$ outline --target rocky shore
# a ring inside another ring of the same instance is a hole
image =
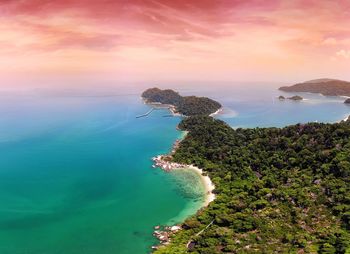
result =
[[[205,188],[206,194],[205,203],[204,201],[203,207],[207,206],[211,202],[215,199],[215,195],[213,191],[215,187],[208,175],[203,175],[203,171],[194,165],[190,165],[178,163],[172,161],[172,155],[175,153],[181,142],[181,140],[177,139],[174,144],[170,153],[166,155],[159,155],[152,158],[153,163],[152,168],[159,168],[167,172],[174,170],[189,169],[195,171],[201,178],[203,184]],[[152,249],[155,250],[159,248],[159,246],[165,245],[169,244],[171,240],[171,236],[178,231],[181,230],[181,225],[176,225],[172,226],[167,226],[163,227],[159,226],[155,226],[155,230],[153,234],[159,241],[159,245],[155,246],[152,246]]]
[[[188,168],[188,165],[177,163],[171,161],[171,156],[167,155],[160,155],[158,156],[152,158],[152,159],[154,163],[152,167],[155,168],[160,168],[163,170],[168,172],[175,169],[179,169]]]
[[[159,246],[164,245],[168,245],[170,242],[170,237],[175,233],[182,229],[181,228],[181,227],[176,225],[174,226],[166,226],[164,227],[160,226],[156,226],[154,227],[155,231],[154,230],[153,236],[157,238],[159,241],[160,245],[154,246],[152,246],[152,249],[155,250],[159,248]]]

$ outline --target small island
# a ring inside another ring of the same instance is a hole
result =
[[[350,82],[341,80],[324,78],[326,79],[317,79],[295,84],[291,86],[284,86],[279,88],[279,90],[287,92],[304,92],[317,93],[321,94],[325,96],[350,96]]]
[[[288,98],[289,100],[300,101],[304,99],[300,96],[296,95]]]
[[[346,104],[350,104],[350,98],[349,98],[345,100],[344,103]]]
[[[163,90],[158,88],[150,88],[142,93],[142,97],[146,103],[156,105],[163,105],[168,106],[171,111],[175,114],[180,114],[184,116],[204,115],[208,115],[216,113],[221,109],[222,105],[218,102],[214,100],[210,99],[206,97],[188,96],[181,96],[178,92],[168,89]]]
[[[281,96],[278,97],[278,99],[282,101],[283,100],[285,100],[285,97],[281,95]]]

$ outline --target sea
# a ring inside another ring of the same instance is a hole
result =
[[[94,87],[74,89],[55,88],[16,90],[0,90],[0,254],[139,254],[150,253],[151,246],[158,242],[152,235],[155,225],[174,225],[195,214],[204,203],[205,191],[200,178],[195,172],[186,170],[167,173],[152,167],[151,157],[169,152],[175,140],[184,134],[175,128],[182,117],[170,117],[166,109],[155,110],[147,117],[135,118],[149,111],[150,107],[142,102],[140,95],[145,87],[154,87],[153,83],[107,88]],[[215,117],[229,123],[233,128],[280,127],[296,123],[319,122],[333,123],[346,118],[350,113],[350,107],[344,104],[344,98],[302,93],[303,101],[278,100],[279,94],[288,97],[298,93],[287,94],[276,90],[280,84],[255,84],[220,83],[185,84],[180,86],[170,83],[161,86],[177,90],[184,95],[208,96],[222,103],[224,111]]]

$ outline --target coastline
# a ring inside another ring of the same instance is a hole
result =
[[[213,192],[215,188],[215,186],[209,176],[204,173],[202,169],[198,168],[197,166],[184,164],[173,162],[173,158],[172,156],[176,151],[180,145],[180,144],[186,137],[189,131],[181,131],[179,137],[174,143],[169,153],[164,155],[159,155],[152,158],[153,163],[152,168],[156,169],[160,169],[166,172],[169,172],[175,170],[189,170],[193,172],[198,175],[202,184],[204,188],[204,199],[202,204],[198,208],[195,213],[206,207],[215,200],[216,196]],[[159,240],[159,245],[152,246],[152,250],[157,250],[161,246],[168,245],[171,241],[172,235],[178,231],[182,229],[182,225],[186,218],[181,222],[174,225],[162,226],[158,225],[154,227],[155,231],[153,232],[153,236]],[[174,116],[187,117],[181,114],[176,111],[176,107],[170,104],[154,103],[149,103],[145,98],[141,97],[144,103],[154,108],[167,108],[171,113]],[[211,117],[215,116],[223,111],[223,106],[216,111],[210,114]]]
[[[216,111],[215,112],[210,114],[209,116],[211,117],[215,117],[214,116],[219,114],[223,111],[223,107],[222,107]]]
[[[191,165],[187,168],[197,173],[200,177],[205,189],[205,199],[204,203],[202,207],[207,207],[211,202],[215,200],[216,197],[213,191],[215,188],[215,186],[208,175],[203,175],[203,170],[195,166]]]
[[[175,170],[179,170],[188,169],[193,171],[200,176],[200,178],[205,190],[205,199],[203,204],[201,208],[208,206],[211,202],[215,200],[216,197],[213,191],[215,188],[215,186],[208,175],[203,174],[203,170],[193,165],[182,164],[180,163],[172,162],[170,157],[168,157],[172,155],[159,155],[151,159],[154,161],[153,168],[159,168],[165,171],[165,172],[169,172]],[[172,152],[173,153],[175,152],[177,147],[181,141],[176,141],[173,147]],[[185,138],[185,136],[187,134],[183,134]]]
[[[177,163],[169,161],[169,155],[160,155],[151,159],[155,162],[152,168],[159,168],[167,172],[179,170],[189,170],[193,172],[199,176],[205,192],[204,200],[193,215],[198,213],[202,209],[208,206],[216,197],[213,191],[215,187],[209,176],[203,174],[203,170],[193,165],[189,165]],[[179,231],[182,230],[182,225],[185,220],[190,216],[188,216],[181,221],[181,222],[164,226],[156,225],[154,228],[153,236],[159,240],[159,244],[151,246],[152,250],[158,250],[161,246],[165,246],[171,243],[172,236]],[[176,147],[179,143],[175,143]],[[174,152],[174,149],[171,151]]]
[[[159,155],[151,159],[154,161],[153,168],[159,168],[165,171],[175,170],[188,169],[192,170],[199,175],[205,190],[205,200],[201,208],[208,206],[211,202],[215,200],[216,197],[213,191],[215,188],[215,186],[208,175],[203,175],[203,170],[193,165],[189,165],[176,163],[172,162],[170,158],[170,161],[168,157],[175,153],[182,140],[186,138],[188,131],[181,131],[180,137],[175,142],[173,145],[170,153],[166,155]],[[175,116],[184,116],[174,111],[176,110],[174,105],[166,105],[164,106],[168,106],[168,110]],[[222,107],[219,109],[209,116],[214,116],[222,112],[223,108]],[[165,104],[157,104],[159,105],[163,105]]]
[[[169,110],[174,117],[176,116],[185,117],[185,116],[177,112],[176,111],[176,107],[174,105],[170,104],[164,104],[156,102],[149,102],[143,97],[141,97],[142,100],[145,105],[148,105],[154,108],[165,108]]]
[[[204,194],[204,202],[200,206],[195,213],[196,214],[203,208],[207,207],[216,197],[213,191],[215,188],[215,186],[208,175],[203,174],[203,170],[193,165],[189,165],[173,162],[172,161],[172,154],[174,154],[182,141],[188,133],[188,131],[182,131],[179,138],[174,143],[170,153],[166,155],[159,155],[152,158],[154,164],[151,166],[156,169],[160,169],[166,172],[169,172],[175,170],[191,170],[200,177],[201,184],[203,185],[205,193]],[[159,247],[168,245],[171,241],[173,235],[180,230],[182,230],[182,225],[186,218],[181,222],[173,225],[169,225],[164,227],[158,225],[154,227],[155,231],[153,232],[153,236],[159,240],[159,244],[152,246],[152,250],[157,250]]]
[[[338,122],[344,122],[342,121],[346,122],[348,119],[349,121],[350,116],[349,115],[347,116],[343,119]]]
[[[141,97],[142,100],[144,104],[148,105],[154,108],[167,108],[171,113],[174,117],[189,117],[187,116],[182,114],[178,112],[177,113],[176,107],[175,105],[169,104],[164,104],[157,102],[148,102],[146,98]],[[211,117],[215,117],[213,116],[220,114],[223,110],[223,106],[216,111],[208,115]]]

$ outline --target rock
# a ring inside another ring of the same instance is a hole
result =
[[[321,179],[316,179],[315,181],[314,179],[314,184],[320,185],[319,184],[321,183]]]
[[[344,103],[346,104],[350,104],[350,98],[349,98],[345,100]]]
[[[170,227],[170,230],[174,232],[175,232],[181,229],[181,227],[179,226],[174,226]]]
[[[160,229],[160,226],[158,225],[153,228],[156,230]]]
[[[162,241],[163,241],[167,239],[167,236],[165,235],[161,235],[157,238]]]
[[[278,97],[279,100],[285,100],[285,97],[281,95],[281,96]]]
[[[291,100],[298,101],[302,100],[304,99],[300,96],[297,95],[287,98]]]

